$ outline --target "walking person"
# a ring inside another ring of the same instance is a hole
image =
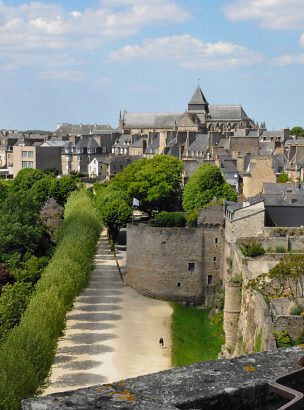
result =
[[[162,336],[159,340],[160,347],[163,347],[164,345],[164,341]]]

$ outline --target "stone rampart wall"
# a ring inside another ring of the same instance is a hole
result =
[[[276,331],[287,331],[290,337],[295,341],[303,334],[304,328],[304,318],[301,316],[293,316],[289,315],[287,316],[278,316],[273,324],[273,330]]]
[[[140,225],[136,226],[129,225],[127,231],[127,284],[141,292],[150,294],[156,297],[178,301],[187,301],[195,303],[202,302],[204,297],[204,284],[202,279],[203,253],[203,229],[195,228],[157,228]]]
[[[272,408],[278,408],[283,405],[279,397],[270,392],[269,383],[292,372],[298,371],[300,367],[298,363],[303,354],[303,349],[297,348],[288,348],[273,352],[261,353],[229,360],[221,360],[199,363],[185,367],[178,367],[174,369],[109,384],[94,386],[86,388],[47,396],[24,400],[22,404],[22,410],[72,410],[92,410],[96,409],[119,410],[135,409],[156,410],[198,409],[236,410]],[[302,372],[296,376],[297,384],[294,388],[304,382]]]

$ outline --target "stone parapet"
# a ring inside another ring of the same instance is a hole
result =
[[[95,409],[114,410],[120,409],[149,410],[200,409],[235,410],[248,409],[277,408],[282,404],[282,400],[271,392],[268,383],[299,369],[298,361],[304,355],[304,350],[299,348],[288,348],[273,352],[260,353],[248,356],[243,356],[228,360],[220,360],[200,363],[186,367],[181,367],[170,370],[126,380],[111,384],[103,385],[26,400],[22,404],[22,410],[72,410],[91,410]],[[297,381],[304,384],[304,380]]]

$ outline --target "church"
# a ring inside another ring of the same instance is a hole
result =
[[[239,130],[249,130],[257,128],[255,124],[247,115],[241,105],[213,105],[209,104],[199,85],[188,104],[188,109],[182,113],[131,113],[125,112],[120,116],[119,127],[123,133],[132,135],[157,133],[160,134],[164,133],[168,134],[187,133],[200,133],[205,134],[211,131],[215,131],[223,133]]]

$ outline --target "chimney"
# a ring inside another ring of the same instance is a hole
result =
[[[290,187],[288,187],[286,191],[286,196],[287,204],[292,204],[292,188]]]

